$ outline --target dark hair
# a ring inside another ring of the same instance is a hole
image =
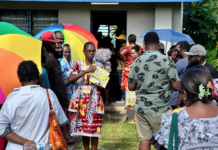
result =
[[[136,45],[130,49],[134,49],[137,53],[139,53],[139,49],[140,49],[138,45]]]
[[[159,45],[159,37],[156,32],[148,32],[144,37],[144,43],[146,46],[150,44],[155,44]]]
[[[101,39],[98,43],[98,48],[102,47],[105,48],[106,48],[106,41],[103,39]]]
[[[207,90],[208,83],[211,82],[212,85],[212,78],[210,74],[210,72],[206,67],[199,65],[191,68],[184,74],[181,80],[181,86],[180,90],[182,90],[186,91],[190,105],[191,105],[197,102],[198,101],[200,101],[206,104],[207,103],[212,100],[212,90],[213,89],[209,88],[209,93],[210,91],[211,95],[202,97],[202,100],[198,98],[198,94],[200,93],[199,88],[199,87],[201,84],[203,85],[205,90]]]
[[[171,55],[175,50],[174,49],[170,49],[167,53],[168,56],[172,56]]]
[[[135,43],[137,39],[136,35],[132,34],[130,34],[128,38],[128,41],[131,43]]]
[[[170,50],[175,50],[176,46],[177,45],[172,45],[170,48]]]
[[[62,35],[62,32],[60,31],[55,31],[54,34],[61,33]]]
[[[63,44],[62,48],[64,48],[64,46],[68,46],[70,49],[70,45],[68,44]]]
[[[176,46],[180,45],[180,48],[181,50],[186,49],[187,52],[189,52],[190,48],[190,44],[186,41],[181,41],[177,43]]]
[[[53,50],[51,48],[51,44],[53,44],[53,42],[47,41],[42,41],[42,47],[46,47],[44,48],[49,52],[53,52]]]
[[[91,42],[86,42],[84,45],[83,51],[85,51],[86,47],[91,44],[92,45],[95,47],[95,45]]]
[[[36,65],[33,61],[24,61],[19,64],[17,72],[20,82],[29,81],[30,81],[34,80],[39,79],[39,73],[38,69]]]

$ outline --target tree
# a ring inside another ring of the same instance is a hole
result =
[[[184,8],[184,15],[185,13],[184,22],[184,30],[183,32],[190,35],[193,39],[195,43],[203,45],[207,50],[206,60],[211,64],[218,70],[218,60],[217,62],[218,54],[218,49],[216,45],[217,40],[218,42],[218,36],[217,38],[218,32],[218,0],[202,0],[202,2],[193,2],[189,4],[191,5],[185,5]]]
[[[207,49],[211,49],[215,47],[216,45],[218,30],[218,0],[202,0],[202,2],[192,2],[191,5],[185,5],[184,8],[184,13],[189,15],[186,17],[184,17],[184,30],[183,32],[190,35],[196,43],[198,43],[204,45]]]

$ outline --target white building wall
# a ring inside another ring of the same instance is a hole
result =
[[[182,19],[181,14],[182,9],[181,8],[181,3],[121,3],[118,5],[106,5],[108,6],[91,5],[91,3],[72,3],[58,2],[60,3],[52,2],[0,2],[0,9],[38,9],[45,10],[49,9],[58,10],[59,23],[71,23],[79,25],[89,31],[91,26],[91,11],[99,10],[100,11],[127,11],[127,36],[130,34],[136,34],[137,37],[141,35],[144,31],[154,29],[158,29],[165,28],[174,29],[181,32],[181,25],[180,24]],[[141,45],[143,44],[143,39],[139,37],[137,43]]]

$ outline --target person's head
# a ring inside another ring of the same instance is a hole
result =
[[[167,54],[169,56],[171,56],[173,52],[174,52],[176,51],[172,49],[168,51]]]
[[[63,44],[62,48],[63,46],[63,55],[65,58],[66,59],[69,61],[71,58],[71,50],[69,44]]]
[[[20,83],[21,81],[22,86],[24,86],[28,84],[30,85],[31,84],[37,84],[39,77],[39,73],[38,69],[36,65],[33,61],[24,61],[20,63],[18,67],[17,73]]]
[[[54,58],[58,59],[63,57],[62,43],[58,42],[60,43],[55,43],[56,47],[55,46],[55,51],[53,53]]]
[[[61,40],[62,44],[64,40],[64,37],[61,31],[56,31],[54,32],[55,36],[56,39]]]
[[[176,46],[177,54],[179,52],[180,53],[182,58],[185,58],[187,55],[183,52],[189,52],[190,48],[190,44],[186,41],[181,41],[177,43]]]
[[[137,39],[136,35],[132,34],[130,34],[128,38],[129,45],[130,44],[135,44]]]
[[[54,34],[55,33],[51,31],[47,31],[43,33],[42,33],[41,37],[40,37],[43,42],[43,44],[42,44],[45,48],[48,53],[52,53],[54,52],[56,47],[55,43],[58,42],[62,41],[61,40],[55,39]]]
[[[106,44],[104,39],[103,39],[99,41],[98,44],[98,48],[102,48],[105,49],[106,48]]]
[[[111,39],[108,35],[107,37],[104,37],[103,40],[105,43],[106,48],[109,48],[112,38]]]
[[[202,65],[205,61],[206,51],[204,47],[201,45],[197,44],[193,46],[192,46],[189,52],[185,52],[186,55],[188,55],[189,65],[190,67],[198,65]]]
[[[83,51],[86,58],[88,60],[92,61],[95,55],[96,50],[95,46],[92,42],[89,42],[85,43]]]
[[[183,76],[181,80],[181,87],[179,91],[182,96],[184,103],[187,106],[189,106],[199,101],[200,101],[205,104],[210,103],[210,102],[212,99],[211,94],[212,96],[212,88],[211,90],[212,82],[212,78],[210,74],[210,72],[206,67],[202,66],[195,66],[188,70]],[[202,91],[205,90],[204,92]],[[209,93],[206,92],[208,91]]]
[[[55,50],[56,46],[54,42],[46,41],[42,41],[42,47],[44,47],[44,48],[47,52],[48,53],[53,53]]]
[[[139,46],[137,45],[131,48],[131,56],[134,60],[135,59],[139,56],[140,50]]]
[[[144,47],[146,51],[149,50],[159,50],[160,46],[159,36],[158,36],[156,32],[148,32],[144,37]]]
[[[175,52],[176,45],[172,45],[167,53],[168,57],[169,56],[173,55],[171,54]]]

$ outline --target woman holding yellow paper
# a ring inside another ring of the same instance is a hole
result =
[[[93,59],[96,51],[93,43],[87,42],[84,46],[85,61],[80,61],[73,63],[72,68],[73,71],[68,81],[74,82],[76,86],[74,93],[69,106],[69,111],[73,112],[71,119],[71,136],[82,136],[83,138],[84,150],[89,150],[90,136],[91,138],[91,142],[92,150],[97,150],[98,143],[98,139],[101,135],[102,115],[104,112],[104,107],[100,91],[100,87],[97,85],[91,84],[90,79],[91,72],[96,71],[96,66],[103,67],[101,63],[96,62],[95,63]]]

